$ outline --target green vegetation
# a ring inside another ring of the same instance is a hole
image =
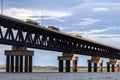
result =
[[[33,72],[58,72],[58,67],[54,66],[42,66],[44,67],[40,66],[33,66]],[[80,67],[79,65],[78,70],[78,72],[88,72],[88,68],[83,66],[84,67]],[[0,65],[0,71],[5,71],[6,69],[5,65]],[[103,67],[103,72],[107,72],[107,68],[105,67]],[[71,66],[71,70],[72,72],[72,68]],[[65,71],[65,68],[64,69]]]
[[[33,66],[33,71],[36,72],[58,72],[58,67],[52,66],[47,66],[43,67],[37,66]],[[78,67],[78,72],[88,72],[88,68],[86,67]],[[105,67],[103,67],[103,72],[107,72],[107,68]],[[72,68],[71,66],[71,70],[72,72]],[[65,68],[64,69],[65,71]]]

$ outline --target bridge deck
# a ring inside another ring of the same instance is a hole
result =
[[[84,55],[94,56],[98,56],[108,58],[115,58],[120,59],[120,49],[115,47],[100,43],[97,42],[92,40],[87,39],[80,37],[82,38],[75,37],[73,36],[62,32],[49,29],[43,26],[34,25],[29,23],[27,23],[23,21],[6,16],[2,15],[0,15],[0,43],[2,44],[13,45],[26,46],[28,47],[41,49],[57,51],[64,52],[69,52]],[[6,31],[4,30],[7,29]]]

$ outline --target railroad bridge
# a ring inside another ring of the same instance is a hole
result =
[[[0,44],[12,45],[12,50],[5,50],[6,62],[6,72],[32,72],[32,58],[34,55],[34,51],[27,50],[27,48],[33,48],[47,50],[49,50],[61,52],[64,54],[62,56],[58,56],[59,66],[59,72],[64,72],[63,67],[64,66],[63,63],[64,59],[66,61],[65,68],[66,66],[65,72],[70,72],[70,61],[73,61],[73,72],[77,72],[77,65],[78,57],[76,56],[74,56],[74,54],[91,56],[91,60],[88,60],[88,72],[92,72],[92,62],[94,65],[94,72],[97,72],[97,65],[99,62],[99,72],[102,72],[103,62],[104,61],[99,58],[101,57],[105,58],[109,58],[110,60],[111,61],[107,62],[107,72],[110,72],[110,69],[113,72],[116,70],[116,72],[119,72],[119,63],[120,62],[116,61],[120,59],[120,49],[115,47],[103,44],[87,39],[80,37],[75,37],[71,35],[58,31],[54,30],[38,25],[31,24],[20,20],[9,17],[4,15],[0,15]],[[111,64],[112,66],[112,67],[110,66]],[[25,67],[22,66],[24,65]],[[109,68],[113,68],[111,69]]]

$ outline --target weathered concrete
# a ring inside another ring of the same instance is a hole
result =
[[[119,61],[118,63],[117,59],[109,59],[109,62],[107,62],[107,72],[119,72]],[[110,67],[110,65],[111,65],[111,66]]]
[[[64,72],[63,67],[64,66],[63,63],[64,65],[63,61],[65,61],[66,62],[65,67],[65,72],[71,72],[70,69],[71,65],[70,62],[73,61],[73,67],[72,65],[73,69],[73,72],[77,72],[77,63],[78,57],[74,56],[73,53],[66,53],[64,51],[62,56],[58,56],[59,64],[59,72]]]
[[[55,73],[51,72],[49,73],[43,72],[45,73],[0,73],[0,80],[120,80],[120,75],[119,77],[120,73],[111,73],[113,72],[107,73],[108,72],[104,73]]]
[[[102,70],[103,66],[103,60],[99,59],[101,58],[97,56],[91,56],[91,60],[88,60],[88,72],[92,72],[92,62],[94,64],[93,67],[93,72],[98,72],[97,65],[99,62],[99,72],[103,72],[103,68]]]
[[[32,72],[32,56],[34,55],[34,51],[27,50],[27,48],[26,47],[16,46],[12,46],[12,50],[5,50],[6,60],[6,72]]]

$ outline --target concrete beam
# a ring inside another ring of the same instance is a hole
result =
[[[72,57],[74,54],[73,53],[69,53],[63,52],[63,56],[69,57],[67,56],[71,57],[70,56]]]
[[[116,64],[117,63],[117,59],[109,59],[109,64]]]
[[[96,56],[91,56],[91,60],[100,60],[100,57]]]
[[[34,51],[26,50],[28,51],[20,50],[6,50],[5,53],[5,55],[12,56],[33,56],[34,55]]]
[[[71,57],[67,56],[58,56],[58,60],[78,60],[78,57],[74,56]]]
[[[103,63],[103,60],[88,60],[88,63]]]
[[[94,72],[97,72],[97,63],[99,63],[99,72],[102,72],[103,71],[102,66],[103,68],[103,60],[100,60],[100,57],[96,56],[92,56],[90,61],[89,59],[88,62],[88,72],[92,72],[92,63],[94,63],[93,69],[94,67]]]

